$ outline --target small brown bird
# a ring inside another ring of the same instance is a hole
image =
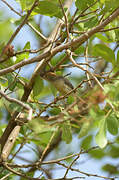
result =
[[[50,72],[46,73],[43,77],[43,78],[52,83],[57,90],[63,95],[65,95],[71,91],[71,90],[75,88],[73,86],[68,79],[62,76],[56,75],[56,74],[52,72]]]

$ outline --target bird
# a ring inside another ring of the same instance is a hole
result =
[[[74,89],[74,87],[70,81],[65,77],[60,75],[58,75],[53,72],[49,72],[45,74],[44,74],[43,78],[51,83],[62,95],[66,95],[67,94],[72,90]]]

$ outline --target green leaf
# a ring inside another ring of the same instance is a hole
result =
[[[30,41],[28,41],[25,45],[23,49],[25,50],[26,49],[30,49]]]
[[[17,26],[22,23],[26,15],[23,15],[23,16],[16,20],[15,20],[14,24]]]
[[[20,5],[21,3],[22,12],[25,8],[26,10],[26,0],[20,0]]]
[[[103,35],[100,33],[96,33],[95,36],[96,37],[102,41],[106,43],[112,42],[108,37]]]
[[[105,147],[107,143],[106,132],[106,121],[105,120],[107,119],[103,118],[100,120],[99,126],[99,130],[95,138],[96,139],[96,143],[98,144],[100,148],[104,148]]]
[[[40,144],[43,145],[45,148],[46,146],[49,141],[51,137],[53,132],[51,131],[46,131],[48,132],[40,133],[38,137],[39,137],[39,141],[41,142],[37,143],[38,146]]]
[[[117,146],[111,145],[110,149],[109,150],[108,155],[112,157],[113,158],[118,158],[119,156],[119,146]]]
[[[102,10],[103,13],[108,11],[108,12],[113,10],[117,8],[118,8],[119,4],[119,1],[117,0],[112,0],[114,1],[110,0],[105,0],[105,4],[104,2],[105,5],[103,9]]]
[[[89,114],[91,117],[92,118],[95,120],[97,117],[98,116],[99,117],[100,116],[100,112],[96,112],[94,108],[92,108],[89,110]],[[101,115],[102,115],[102,114],[101,113]]]
[[[93,149],[95,150],[89,151],[90,156],[96,159],[102,159],[105,155],[105,153],[103,149]]]
[[[57,94],[57,91],[55,87],[50,83],[49,82],[50,86],[50,89],[52,93],[54,96],[54,98]]]
[[[72,135],[70,123],[68,120],[67,122],[63,123],[62,126],[62,138],[68,145],[72,140]]]
[[[109,31],[106,33],[110,40],[110,41],[114,42],[118,39],[116,39],[116,34],[114,30],[113,31]],[[110,28],[111,28],[111,27],[110,26]]]
[[[43,180],[45,180],[45,177],[43,176],[40,178]]]
[[[79,54],[83,54],[84,52],[84,46],[79,46],[75,51],[75,53],[79,55]]]
[[[87,148],[88,150],[91,146],[92,139],[92,135],[90,135],[86,137],[82,142],[81,147],[86,150]]]
[[[75,4],[78,9],[82,10],[86,8],[91,5],[94,1],[95,0],[82,0],[84,1],[80,0],[76,0],[76,3]]]
[[[1,137],[3,133],[7,125],[8,124],[1,124],[0,127],[0,135]]]
[[[74,98],[71,94],[70,96],[68,96],[67,100],[67,104],[72,104],[74,102]]]
[[[1,17],[2,19],[0,19],[0,44],[4,44],[2,43],[8,41],[9,37],[10,38],[12,34],[12,29],[10,21],[10,19],[5,20],[3,17]],[[2,20],[3,18],[4,20]]]
[[[59,5],[59,3],[55,2],[48,0],[50,1],[47,0],[43,0],[45,1],[40,1],[38,7],[37,7],[33,10],[38,13],[44,15],[53,17],[51,16],[53,16],[57,17],[62,18],[63,15],[61,9]]]
[[[29,8],[30,8],[34,1],[35,0],[15,0],[19,3],[20,3],[22,10],[23,11]]]
[[[91,28],[95,26],[98,22],[98,18],[96,16],[91,18],[90,19],[90,20],[84,23],[84,27],[89,28]]]
[[[90,128],[90,122],[88,121],[84,123],[83,124],[79,133],[78,139],[79,138],[81,138],[87,135],[88,131]]]
[[[9,108],[13,111],[21,112],[23,108],[21,108],[23,107],[18,104],[13,102],[14,103],[10,103]]]
[[[105,164],[102,168],[102,170],[108,172],[110,174],[117,174],[119,172],[117,166],[116,166],[109,164]]]
[[[53,126],[52,128],[45,123],[46,122],[41,122],[43,121],[38,118],[37,119],[33,119],[33,120],[29,122],[29,124],[32,129],[33,130],[37,133],[39,134],[40,133],[51,132],[49,131],[53,132],[55,129]]]
[[[107,61],[113,63],[111,64],[115,64],[115,55],[112,49],[103,44],[96,44],[93,48],[93,55],[95,56],[99,56],[103,58]]]
[[[119,51],[118,49],[117,56],[117,64],[119,67]]]
[[[5,80],[5,78],[1,76],[0,79],[0,88],[1,90],[1,86],[6,87],[8,86],[8,82],[6,78]]]
[[[103,5],[105,2],[105,0],[100,0],[100,1]]]
[[[11,74],[7,74],[5,77],[7,78],[8,82],[8,87],[10,91],[13,91],[17,84],[17,81],[14,81],[14,76],[13,78]]]
[[[51,115],[57,115],[61,112],[60,108],[56,107],[52,108],[51,108],[49,112]]]
[[[28,41],[25,45],[23,49],[23,50],[28,49],[29,50],[31,46],[30,47],[30,42]],[[25,52],[24,54],[24,58],[27,59],[29,58],[29,52]]]
[[[41,76],[37,76],[35,79],[35,82],[33,88],[33,95],[34,97],[38,97],[38,96],[42,90],[44,85],[43,82],[43,80],[39,77]]]
[[[8,175],[9,171],[5,169],[3,171],[2,167],[0,167],[0,171],[3,173],[0,173],[0,179],[4,179],[4,176]],[[10,175],[7,179],[9,180],[13,180],[13,177],[12,179]]]
[[[107,124],[107,128],[109,132],[113,135],[116,135],[118,132],[118,121],[115,115],[113,114],[112,114],[106,118]]]
[[[23,53],[19,55],[15,56],[17,57],[17,59],[15,63],[17,63],[25,59],[28,59],[29,57],[29,52],[24,52],[26,53]],[[30,49],[30,42],[28,41],[25,45],[23,49],[23,50],[28,49]]]
[[[73,160],[73,158],[71,157],[69,159],[68,157],[65,161],[68,163],[71,163]],[[69,156],[73,154],[72,153],[69,153],[65,156]]]

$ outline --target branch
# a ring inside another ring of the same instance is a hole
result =
[[[7,100],[10,102],[12,102],[16,103],[26,109],[29,110],[31,109],[29,105],[22,102],[21,101],[14,98],[12,98],[8,96],[3,92],[0,90],[0,92],[1,96],[2,96]]]
[[[37,76],[44,66],[45,63],[46,65],[46,60],[44,60],[44,58],[49,57],[51,55],[51,51],[50,50],[51,46],[48,46],[50,47],[46,49],[44,53],[34,58],[30,59],[31,62],[32,59],[32,63],[35,62],[39,61],[43,59],[43,61],[39,64],[32,76],[30,81],[28,85],[24,87],[24,93],[21,100],[26,102],[30,94],[33,87],[34,81],[35,81],[35,77]],[[15,112],[12,117],[8,124],[8,125],[3,134],[1,138],[1,148],[3,151],[6,142],[9,138],[9,137],[14,131],[18,134],[20,130],[20,126],[17,126],[17,122],[16,124],[15,119],[17,117],[19,113],[17,112]],[[28,60],[24,60],[26,61],[22,61],[22,62],[10,67],[3,70],[2,71],[1,73],[5,73],[12,72],[17,69],[23,66],[24,65],[26,65]],[[58,20],[58,22],[55,28],[51,34],[49,38],[51,41],[57,36],[55,34],[59,35],[61,24],[61,20]],[[67,4],[68,8],[67,13],[69,10],[69,8],[72,3],[72,0],[67,0],[65,4],[66,6]],[[57,144],[59,143],[61,138],[61,133],[57,139],[57,143],[56,141],[55,144]],[[55,147],[53,146],[51,146],[49,150],[47,152],[45,156]],[[28,63],[30,64],[30,62]],[[54,143],[52,144],[54,145]]]
[[[48,51],[47,52],[42,54],[38,56],[27,60],[27,59],[24,60],[14,65],[4,69],[0,70],[0,75],[4,75],[8,73],[12,72],[26,65],[31,64],[35,62],[38,62],[47,57],[51,55],[51,53],[52,52]]]
[[[1,156],[1,160],[6,160],[8,156],[15,141],[17,136],[18,136],[18,130],[20,130],[20,126],[16,126],[13,130],[9,136],[9,137],[6,142],[3,143],[5,143],[3,149],[2,147]],[[1,96],[2,96],[7,100],[10,102],[12,102],[16,103],[24,108],[28,110],[28,117],[24,120],[27,121],[28,121],[32,119],[32,108],[28,105],[16,99],[12,98],[8,96],[3,92],[0,90],[0,92]],[[24,123],[23,120],[19,123],[23,123],[22,124]],[[2,138],[1,140],[1,145],[2,143]],[[5,134],[8,135],[8,132]],[[17,122],[17,119],[16,120]]]
[[[40,65],[40,67],[37,67],[36,71],[34,72],[37,74],[36,72],[40,72],[40,69],[42,69],[42,65],[48,61],[59,52],[60,52],[71,47],[73,52],[76,49],[86,41],[93,35],[101,30],[112,21],[119,15],[119,8],[118,8],[110,15],[99,25],[86,32],[80,36],[81,37],[75,39],[70,42],[68,42],[65,44],[55,47],[52,51],[48,50],[40,55],[34,58],[32,58],[28,60],[24,60],[19,63],[16,64],[10,67],[0,70],[0,75],[2,75],[12,72],[21,67],[25,65],[40,61],[44,59],[44,58],[48,58],[48,59],[43,61]],[[32,77],[33,79],[35,78],[33,77]],[[34,77],[34,74],[33,75]]]
[[[17,124],[9,136],[6,142],[4,142],[4,147],[1,146],[1,154],[0,161],[1,162],[6,160],[9,155],[9,153],[10,153],[14,143],[15,143],[16,139],[16,138],[18,135],[19,129],[20,131],[20,126],[17,126]],[[1,145],[3,144],[2,139],[1,140]],[[6,134],[7,136],[7,133]]]
[[[67,54],[70,60],[73,64],[74,66],[79,68],[80,69],[84,71],[94,78],[95,81],[102,91],[104,91],[104,88],[96,76],[91,72],[85,69],[81,66],[75,62],[72,56],[72,52],[71,54],[70,50],[67,50]],[[114,107],[111,102],[108,102],[108,103],[113,110],[114,110]]]
[[[27,49],[15,52],[11,57],[24,53],[28,52],[31,53],[37,53],[43,50],[48,47],[51,43],[51,41],[49,41],[45,44],[43,44],[45,45],[40,48],[35,50],[29,49]],[[8,57],[7,57],[3,59],[0,59],[0,63],[2,63],[8,60],[10,58]]]
[[[51,61],[50,60],[55,54],[53,55],[52,53],[52,56],[48,57],[47,55],[47,59],[43,59],[40,64],[39,62],[38,65],[37,65],[35,70],[31,78],[29,83],[29,87],[31,87],[33,85],[35,78],[39,73],[40,72],[41,74],[44,68],[47,64],[47,61]],[[64,17],[61,21],[61,19],[58,19],[57,23],[54,29],[50,35],[48,39],[49,41],[53,41],[51,40],[55,41],[59,35],[60,34],[60,30],[64,21]],[[64,8],[65,7],[67,8],[66,15],[69,13],[70,6],[72,5],[73,0],[65,0],[64,4]],[[50,51],[51,53],[53,50],[51,52],[52,47],[52,43],[44,52]],[[56,53],[57,55],[57,52]]]
[[[27,164],[22,165],[24,164],[21,165],[17,164],[6,163],[9,167],[16,168],[25,168],[36,167],[40,165],[45,165],[58,163],[58,162],[67,160],[74,157],[79,156],[82,154],[84,154],[96,149],[99,149],[99,146],[94,146],[90,148],[85,151],[80,151],[82,152],[72,154],[58,159],[46,161],[42,162],[41,164],[38,162],[26,165]]]
[[[54,48],[55,49],[50,50],[51,47],[48,49],[42,54],[34,58],[27,60],[25,60],[19,63],[8,68],[4,69],[0,71],[0,75],[2,75],[6,74],[10,72],[12,72],[21,67],[25,65],[30,64],[34,62],[37,62],[43,60],[38,66],[31,79],[27,87],[25,87],[24,94],[22,98],[22,101],[27,101],[28,98],[31,92],[33,86],[34,80],[38,73],[40,73],[44,64],[48,61],[54,56],[58,53],[66,49],[71,48],[74,50],[82,44],[94,34],[98,32],[102,29],[108,24],[116,18],[119,14],[119,8],[118,8],[100,24],[94,28],[93,28],[82,35],[76,39],[75,39],[70,42],[65,43],[67,44],[63,44],[59,46]],[[2,143],[2,148],[4,148],[4,144],[7,140],[9,136],[13,131],[15,128],[17,124],[16,125],[15,121],[14,121],[19,113],[17,112],[15,112],[4,133],[1,139]],[[61,22],[60,22],[57,27],[56,30],[59,29],[57,30],[61,29],[59,27]],[[7,133],[7,137],[5,134],[8,129],[9,131],[9,133]],[[53,38],[55,34],[54,34],[50,37],[51,39]],[[20,126],[18,126],[18,133],[20,129]],[[11,38],[12,40],[12,37]]]

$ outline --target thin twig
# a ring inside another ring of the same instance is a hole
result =
[[[82,23],[86,22],[90,20],[94,17],[96,16],[94,15],[92,16],[87,18],[76,22],[75,24]]]
[[[43,61],[45,62],[40,66],[41,70],[43,65],[43,64],[47,62],[45,61],[48,61],[55,55],[59,52],[63,51],[65,49],[69,49],[67,48],[72,47],[72,50],[74,50],[82,44],[87,40],[94,34],[97,32],[98,32],[102,29],[113,20],[119,15],[119,8],[118,8],[109,16],[99,25],[93,28],[79,37],[75,39],[70,42],[68,42],[65,44],[59,45],[61,46],[56,47],[50,51],[45,52],[38,56],[29,60],[24,60],[19,63],[5,69],[0,70],[0,75],[6,74],[7,73],[12,72],[17,69],[25,65],[30,64],[34,62],[36,62],[44,59],[45,58],[49,58]],[[39,71],[39,66],[36,70],[36,73],[34,71],[34,74],[38,74],[38,73],[40,70]],[[37,75],[33,75],[31,82],[32,81],[33,81],[35,76]],[[65,59],[67,58],[66,56]]]
[[[42,160],[43,160],[45,155],[49,148],[51,144],[54,139],[55,136],[58,130],[58,126],[55,131],[53,133],[46,147],[43,152],[39,161],[39,164],[41,164]]]
[[[97,174],[93,174],[82,171],[78,169],[74,168],[71,167],[70,170],[73,171],[80,173],[88,177],[96,177],[108,180],[114,180],[116,178],[118,177],[111,178],[103,176]],[[68,168],[68,166],[63,163],[60,162],[56,163],[66,168],[67,170]]]
[[[0,58],[1,58],[5,51],[5,50],[12,42],[21,29],[26,23],[27,22],[29,17],[31,14],[33,10],[37,5],[38,4],[38,0],[35,0],[35,1],[32,6],[30,10],[28,11],[26,16],[22,22],[15,31],[12,35],[8,42],[7,43],[4,47],[1,54]]]
[[[118,25],[117,27],[107,29],[103,29],[98,32],[105,32],[119,29]],[[85,31],[80,31],[72,30],[71,33],[79,34],[83,34],[87,32]]]
[[[5,177],[0,178],[0,180],[6,180],[9,176],[13,174],[12,172],[9,173],[4,176]]]
[[[105,32],[114,30],[119,29],[119,26],[116,27],[107,29],[103,29],[98,32]]]
[[[66,29],[67,35],[67,42],[68,42],[70,37],[69,32],[68,23],[68,19],[66,14],[64,10],[64,8],[62,4],[62,2],[63,1],[59,0],[60,5],[64,16]]]
[[[70,24],[70,26],[69,24],[70,30],[71,30],[73,26],[77,21],[80,17],[85,16],[84,13],[85,12],[91,7],[97,3],[98,1],[95,2],[91,4],[91,5],[87,7],[74,19],[73,20]]]
[[[38,178],[35,178],[28,176],[27,175],[20,172],[14,170],[7,165],[7,163],[3,162],[4,167],[8,170],[14,174],[18,175],[18,176],[26,178],[24,179],[33,180],[38,180]]]
[[[36,33],[45,41],[47,42],[47,38],[36,29],[30,22],[26,22],[27,25]],[[12,11],[21,17],[24,17],[22,15],[11,6],[4,0],[0,0],[9,7],[11,11]]]
[[[13,160],[23,147],[25,145],[26,141],[23,141],[20,145],[20,146],[17,151],[13,154],[12,158],[9,160],[11,162]]]
[[[16,74],[13,81],[12,81],[4,91],[4,93],[13,85],[15,84],[17,80],[17,76],[18,76],[21,69],[20,68],[17,74],[16,72]]]
[[[52,58],[51,53],[54,57],[55,54],[50,51],[50,47],[52,46],[50,46],[43,51],[45,52],[32,59],[33,61],[30,63],[36,62],[34,61],[38,62],[42,60],[42,62],[38,64],[38,66],[35,70],[28,84],[24,88],[24,93],[21,99],[21,100],[26,102],[27,101],[30,94],[32,90],[34,82],[36,77],[43,69],[47,62],[47,60],[50,60],[51,56]],[[9,142],[12,135],[12,138],[14,133],[15,133],[15,137],[11,144],[10,149],[9,147],[9,151],[5,157],[5,161],[8,156],[10,152],[12,147],[13,147],[16,137],[17,137],[21,127],[21,125],[18,125],[15,120],[19,114],[19,112],[15,111],[9,122],[9,123],[4,132],[1,138],[1,147],[2,151],[4,149],[5,151],[6,143],[9,145]],[[20,62],[20,64],[14,65],[5,70],[6,71],[2,70],[3,74],[6,73],[15,71],[15,69],[17,69],[25,65],[27,60]],[[54,35],[58,28],[61,23],[61,20],[58,20],[58,22],[55,27],[48,39],[48,40],[53,39]],[[65,0],[67,1],[63,4],[67,7],[67,11],[66,13],[70,12],[69,11],[70,6],[72,2],[72,0]],[[58,141],[55,142],[55,144],[59,143],[60,139],[60,135]],[[56,53],[56,55],[59,51],[56,46]],[[51,147],[50,151],[54,148],[52,147]],[[29,114],[30,116],[30,113]],[[47,153],[46,154],[47,156]]]
[[[66,51],[68,56],[69,56],[70,61],[72,62],[74,66],[79,68],[80,69],[84,71],[93,77],[96,82],[103,91],[104,91],[104,89],[102,85],[98,80],[94,75],[92,75],[94,74],[89,71],[85,69],[81,66],[75,62],[72,56],[72,52],[69,50]]]
[[[97,78],[92,72],[88,71],[81,66],[77,64],[74,60],[72,56],[72,52],[69,50],[65,51],[67,52],[67,56],[68,55],[70,60],[74,65],[75,66],[82,70],[86,72],[93,77],[96,82],[103,92],[104,90],[105,92],[104,88],[100,82]],[[115,110],[114,107],[111,102],[107,102],[113,110]]]
[[[56,69],[59,69],[68,68],[75,67],[73,64],[63,64],[65,65],[60,65],[59,68]],[[93,70],[95,69],[93,67],[88,64],[90,63],[77,63],[77,64],[85,66],[83,65],[85,65],[92,69]]]
[[[64,178],[65,179],[67,175],[69,170],[70,170],[72,166],[79,158],[81,153],[79,153],[77,157],[73,160],[67,169],[65,173]]]
[[[85,56],[85,60],[88,65],[88,40],[87,42],[84,54]],[[87,79],[89,80],[90,78],[88,73],[86,71]],[[92,87],[91,81],[88,81],[89,82],[89,86]],[[86,69],[88,72],[88,66],[86,64]]]
[[[12,102],[16,103],[24,108],[28,110],[32,109],[31,108],[28,104],[26,104],[21,101],[14,98],[12,98],[8,96],[3,92],[0,90],[0,95],[10,102]]]
[[[26,52],[33,53],[37,53],[43,50],[49,46],[51,42],[49,40],[49,42],[44,45],[44,46],[40,48],[35,50],[27,49],[20,51],[15,53],[14,56],[15,56],[19,54],[25,53]]]

